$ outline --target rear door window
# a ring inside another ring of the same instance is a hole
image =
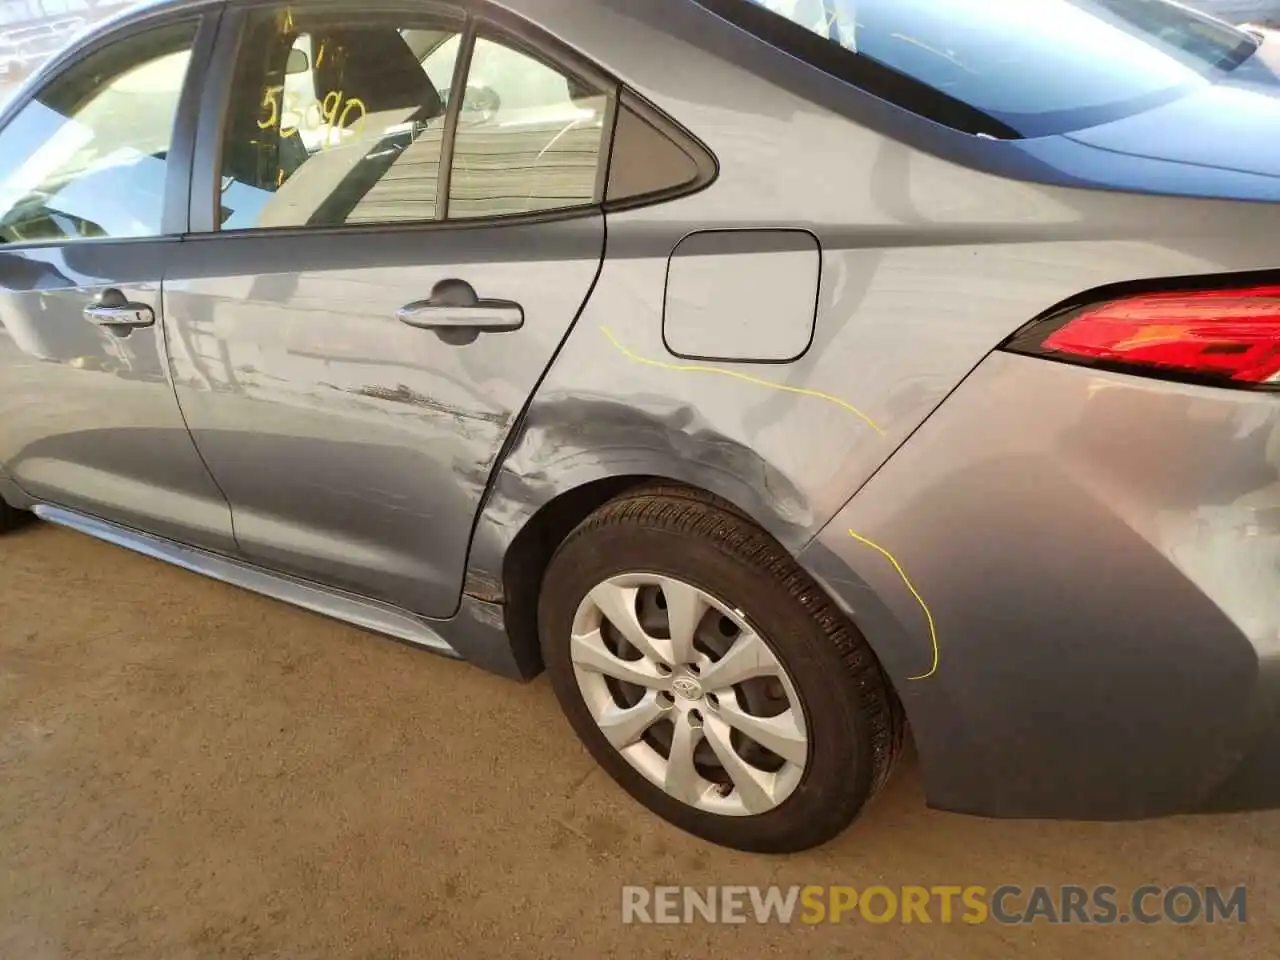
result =
[[[611,85],[585,80],[484,24],[465,34],[462,10],[429,7],[421,11],[390,5],[383,11],[353,2],[299,9],[263,7],[250,10],[233,82],[229,117],[223,133],[219,221],[222,230],[388,224],[452,219],[496,218],[589,207],[601,202],[607,161],[606,126],[614,93]]]
[[[430,220],[435,219],[450,73],[432,75],[426,63],[440,46],[454,44],[464,25],[462,15],[429,7],[419,12],[375,10],[352,3],[303,9],[263,7],[250,11],[232,87],[231,109],[223,140],[220,227],[225,230]]]
[[[702,0],[703,4],[783,48],[915,112],[970,132],[1013,138],[1055,134],[1116,120],[1182,96],[1229,74],[1257,50],[1258,42],[1247,33],[1164,0]]]
[[[609,92],[573,78],[532,53],[482,35],[477,39],[469,67],[465,97],[461,107],[454,150],[449,212],[453,219],[516,215],[591,205],[597,197],[601,169],[607,159],[603,150]]]

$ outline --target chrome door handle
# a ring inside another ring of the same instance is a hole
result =
[[[122,298],[109,300],[104,297],[104,301],[96,302],[85,307],[83,313],[86,319],[93,323],[118,333],[126,333],[134,329],[153,326],[155,322],[155,315],[153,310],[148,304],[126,301]]]
[[[470,331],[481,333],[494,333],[518,330],[523,326],[524,316],[520,305],[507,301],[481,300],[472,305],[448,305],[426,300],[408,304],[397,310],[397,318],[405,324],[422,329]]]
[[[518,330],[523,326],[524,318],[523,308],[517,303],[504,300],[480,299],[471,284],[457,279],[447,279],[435,284],[429,299],[412,302],[397,310],[397,320],[413,327],[433,330],[446,342],[462,345],[473,342],[480,333],[498,333]]]

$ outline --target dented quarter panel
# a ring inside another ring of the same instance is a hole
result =
[[[796,83],[827,91],[823,105],[781,82],[796,64],[748,69],[743,44],[764,64],[772,51],[665,0],[626,9],[608,2],[582,8],[530,1],[517,4],[592,53],[705,142],[721,160],[719,180],[699,195],[608,216],[606,263],[583,315],[537,393],[492,489],[473,548],[473,569],[497,578],[504,548],[540,506],[590,480],[611,475],[662,476],[692,483],[731,499],[797,553],[868,637],[906,706],[932,805],[990,815],[1120,817],[1280,803],[1276,737],[1280,685],[1275,682],[1277,525],[1265,501],[1276,452],[1238,453],[1236,437],[1251,418],[1274,425],[1274,399],[1151,384],[990,353],[1003,339],[1040,313],[1084,291],[1137,279],[1265,269],[1273,266],[1274,208],[1264,204],[1131,195],[1008,178],[948,151],[942,137],[900,141],[849,119],[822,77]],[[666,352],[660,331],[666,259],[693,223],[700,229],[800,228],[819,236],[824,264],[814,344],[789,366],[690,362]],[[1258,475],[1255,504],[1213,494],[1215,466],[1236,459]],[[1188,415],[1163,419],[1135,456],[1125,445],[1170,401]],[[704,29],[705,47],[694,57],[676,36],[691,20]],[[1233,564],[1215,568],[1236,535],[1255,531]],[[1175,496],[1143,502],[1143,485],[1163,483]],[[1026,145],[1035,155],[1068,155],[1043,143]]]
[[[569,4],[552,0],[504,0],[506,5],[583,50],[686,127],[719,158],[719,178],[700,194],[607,216],[606,263],[582,315],[538,390],[493,482],[473,545],[470,572],[482,582],[501,576],[503,552],[530,516],[556,496],[604,476],[658,476],[696,484],[734,501],[794,551],[803,547],[998,343],[1039,313],[1084,290],[1138,278],[1266,268],[1274,257],[1256,238],[1274,234],[1274,211],[1267,205],[1122,194],[1007,178],[999,169],[1056,179],[1018,144],[986,142],[889,116],[864,95],[772,49],[685,0]],[[691,230],[809,230],[822,244],[822,268],[814,342],[801,358],[786,364],[697,362],[672,355],[663,340],[663,303],[669,257]],[[681,37],[700,36],[696,52]]]

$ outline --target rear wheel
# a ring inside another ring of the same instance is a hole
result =
[[[901,741],[901,722],[892,692],[863,637],[780,545],[730,506],[692,492],[665,489],[626,495],[602,507],[565,539],[548,568],[538,615],[544,658],[558,698],[573,728],[597,760],[634,797],[674,824],[709,841],[745,850],[786,853],[812,847],[833,837],[852,821],[885,779]]]

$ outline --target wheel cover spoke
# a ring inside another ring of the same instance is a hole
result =
[[[777,805],[773,789],[776,779],[774,774],[767,773],[748,764],[734,749],[730,740],[730,729],[727,724],[714,718],[708,718],[704,727],[704,734],[729,777],[747,814],[764,813]]]
[[[663,786],[668,794],[689,804],[696,804],[706,784],[694,766],[694,751],[700,738],[698,731],[694,729],[688,714],[680,713],[674,719],[674,731]]]
[[[722,702],[719,713],[723,721],[757,743],[786,760],[798,764],[804,764],[807,759],[808,745],[806,736],[797,721],[794,709],[789,709],[776,716],[760,717],[743,712],[735,704]]]
[[[638,588],[619,586],[611,581],[596,586],[589,595],[606,619],[618,630],[621,635],[645,657],[653,661],[666,662],[666,658],[655,643],[655,639],[646,632],[637,617],[636,610]]]
[[[574,634],[571,639],[571,658],[576,667],[608,676],[621,681],[652,689],[665,689],[669,684],[667,678],[659,673],[652,661],[645,659],[630,661],[623,660],[607,649],[601,630],[597,629],[584,634]]]
[[[647,730],[664,716],[665,710],[658,700],[656,693],[647,693],[635,706],[625,708],[612,704],[607,704],[595,718],[598,725],[613,746],[620,750],[638,742]]]
[[[703,671],[702,678],[703,685],[710,690],[721,691],[750,679],[779,675],[781,668],[773,654],[755,632],[741,633],[727,652],[710,667]]]
[[[697,627],[710,608],[702,592],[688,584],[669,578],[664,578],[659,582],[665,600],[669,624],[671,663],[689,663],[695,659],[694,637]]]

